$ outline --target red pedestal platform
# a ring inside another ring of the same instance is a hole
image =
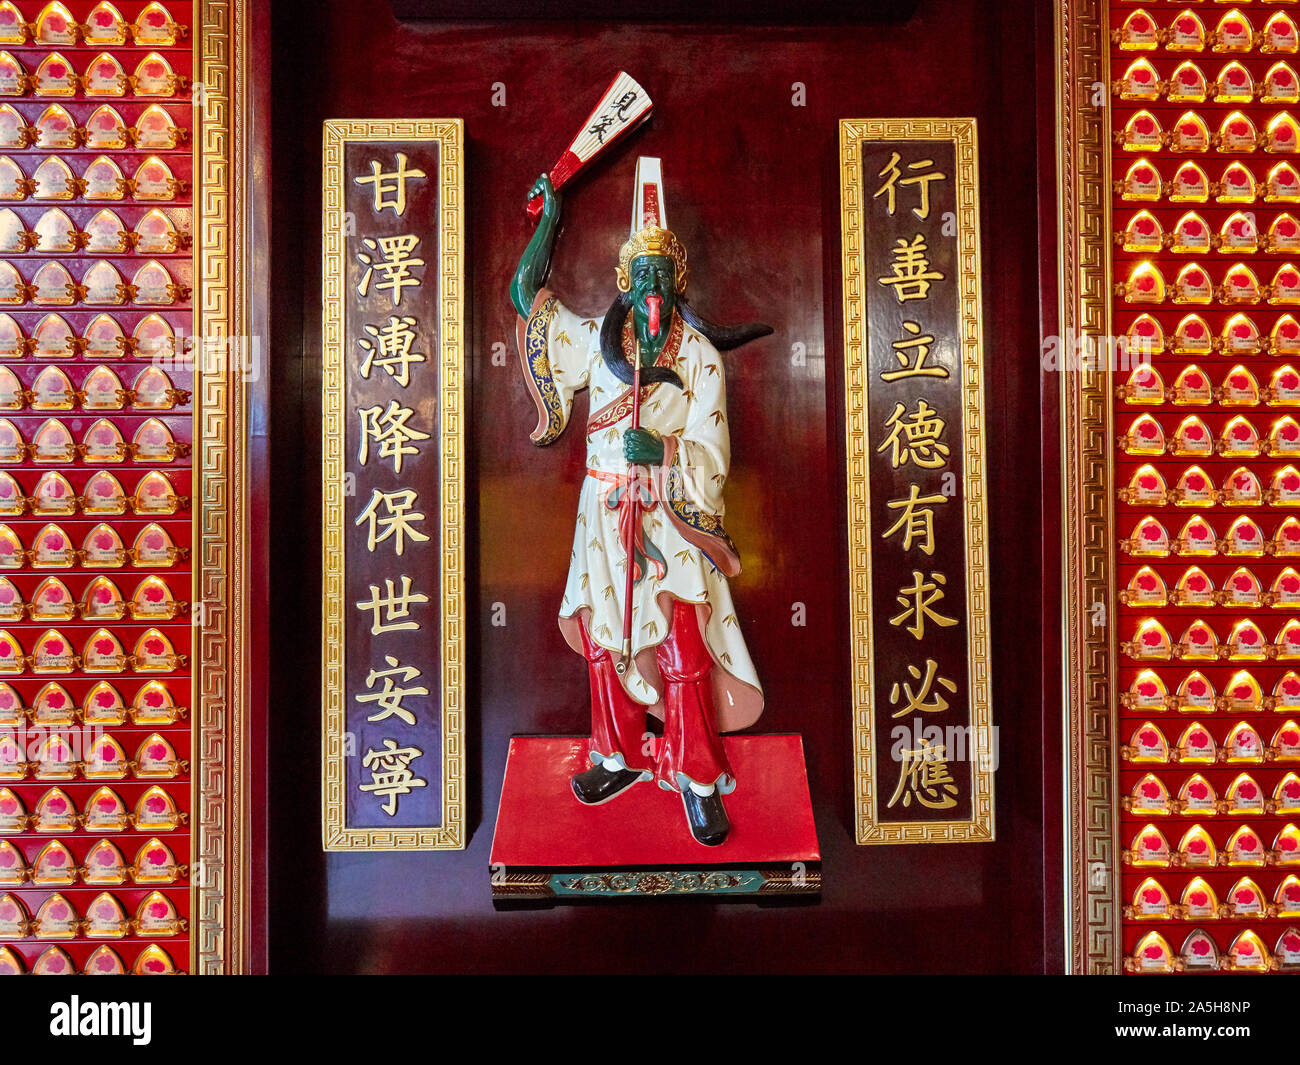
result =
[[[705,848],[691,837],[680,796],[649,782],[639,783],[602,806],[586,806],[575,799],[569,778],[590,767],[586,737],[516,737],[511,740],[491,856],[493,899],[498,900],[567,900],[674,895],[743,900],[780,895],[816,895],[821,889],[820,852],[812,813],[801,736],[786,734],[722,738],[738,784],[724,799],[732,828],[724,844]]]

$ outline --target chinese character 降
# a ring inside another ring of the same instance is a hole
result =
[[[426,362],[425,354],[411,351],[416,338],[414,317],[401,317],[391,316],[384,325],[366,324],[363,329],[375,339],[359,339],[358,344],[368,354],[359,371],[362,378],[368,380],[372,367],[377,366],[384,370],[404,389],[409,383],[410,364]]]
[[[932,271],[927,256],[928,249],[924,235],[918,234],[910,241],[900,238],[893,249],[892,275],[878,278],[878,282],[884,286],[894,288],[899,304],[918,299],[923,300],[928,298],[931,282],[943,280],[946,276],[937,271]]]
[[[394,473],[401,474],[404,456],[418,454],[419,450],[411,441],[428,440],[430,435],[407,425],[414,413],[412,409],[399,406],[396,401],[390,401],[387,410],[379,406],[358,409],[361,426],[361,438],[358,455],[360,465],[366,465],[369,455],[369,444],[372,439],[377,443],[379,458],[394,460]]]
[[[358,294],[363,298],[368,295],[371,278],[377,269],[382,273],[382,279],[376,286],[376,291],[392,290],[392,303],[399,306],[403,288],[409,286],[419,287],[422,281],[411,273],[411,266],[425,266],[423,259],[411,256],[420,239],[417,235],[404,235],[362,239],[363,245],[371,251],[380,253],[381,258],[378,263],[368,254],[363,252],[357,253],[357,259],[367,268],[357,288]]]
[[[427,782],[415,776],[410,767],[410,763],[423,755],[423,751],[414,747],[399,748],[394,740],[387,739],[380,750],[369,749],[363,757],[363,765],[371,774],[371,783],[358,785],[360,791],[372,793],[387,800],[381,807],[390,817],[396,814],[398,797],[408,794],[414,788],[427,786]]]
[[[369,522],[367,548],[372,553],[377,545],[392,537],[396,555],[401,556],[404,550],[405,539],[408,535],[415,542],[429,541],[429,536],[414,528],[411,523],[424,520],[424,513],[412,511],[418,494],[412,488],[386,493],[374,488],[370,502],[353,524],[358,526],[365,522]],[[382,504],[384,514],[379,513]]]
[[[956,619],[941,615],[931,607],[945,596],[941,586],[947,583],[943,574],[932,572],[929,580],[925,579],[920,571],[913,571],[914,582],[912,588],[901,588],[897,600],[904,610],[899,616],[890,619],[890,625],[899,626],[910,619],[912,623],[906,629],[918,640],[923,639],[926,617],[942,628],[958,624]]]
[[[365,681],[367,689],[373,689],[377,680],[383,679],[383,689],[354,696],[355,701],[362,703],[378,703],[379,711],[366,719],[371,722],[379,722],[395,715],[409,725],[416,725],[415,714],[401,705],[404,697],[425,696],[429,694],[427,687],[400,687],[393,679],[395,675],[400,675],[403,684],[408,684],[420,676],[422,671],[412,666],[401,666],[394,656],[384,656],[390,668],[382,671],[372,669],[368,674]]]
[[[387,207],[393,209],[396,215],[403,216],[406,205],[406,182],[408,178],[425,178],[425,173],[418,169],[406,169],[407,156],[400,152],[395,155],[397,167],[395,171],[383,171],[380,161],[370,160],[371,176],[353,178],[358,185],[373,184],[373,209],[377,214]]]
[[[388,632],[420,629],[419,623],[410,619],[410,605],[428,603],[428,596],[422,593],[411,594],[411,577],[403,575],[400,579],[402,583],[402,592],[395,592],[393,579],[385,579],[386,595],[381,597],[377,585],[370,585],[371,597],[369,601],[359,601],[354,605],[359,609],[372,611],[371,635],[378,635]],[[384,616],[381,622],[381,612]]]

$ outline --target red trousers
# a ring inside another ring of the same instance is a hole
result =
[[[646,708],[628,695],[617,676],[613,654],[593,641],[582,626],[583,649],[589,665],[592,709],[591,752],[595,760],[621,755],[626,768],[650,772],[661,785],[679,792],[689,781],[705,786],[733,778],[715,723],[710,672],[714,664],[700,630],[695,605],[675,600],[668,635],[656,649],[656,660],[664,685],[664,734],[658,738],[647,735]]]

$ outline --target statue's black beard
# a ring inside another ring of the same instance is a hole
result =
[[[600,338],[603,361],[615,377],[629,386],[634,382],[634,368],[622,351],[622,334],[626,319],[632,308],[632,295],[621,291],[612,304],[604,319]],[[772,327],[759,323],[748,323],[734,327],[718,326],[697,314],[684,297],[677,297],[676,308],[684,322],[699,332],[719,351],[729,351],[751,341],[773,333]],[[670,383],[681,389],[685,387],[679,376],[672,369],[655,366],[642,366],[640,376],[642,386],[657,383]]]

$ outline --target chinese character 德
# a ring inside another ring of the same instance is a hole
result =
[[[890,434],[876,450],[880,453],[889,450],[891,464],[896,470],[910,461],[923,468],[932,469],[941,467],[946,463],[949,453],[948,445],[940,439],[947,424],[925,400],[920,399],[916,410],[909,415],[904,403],[898,403],[885,425],[891,429]]]

